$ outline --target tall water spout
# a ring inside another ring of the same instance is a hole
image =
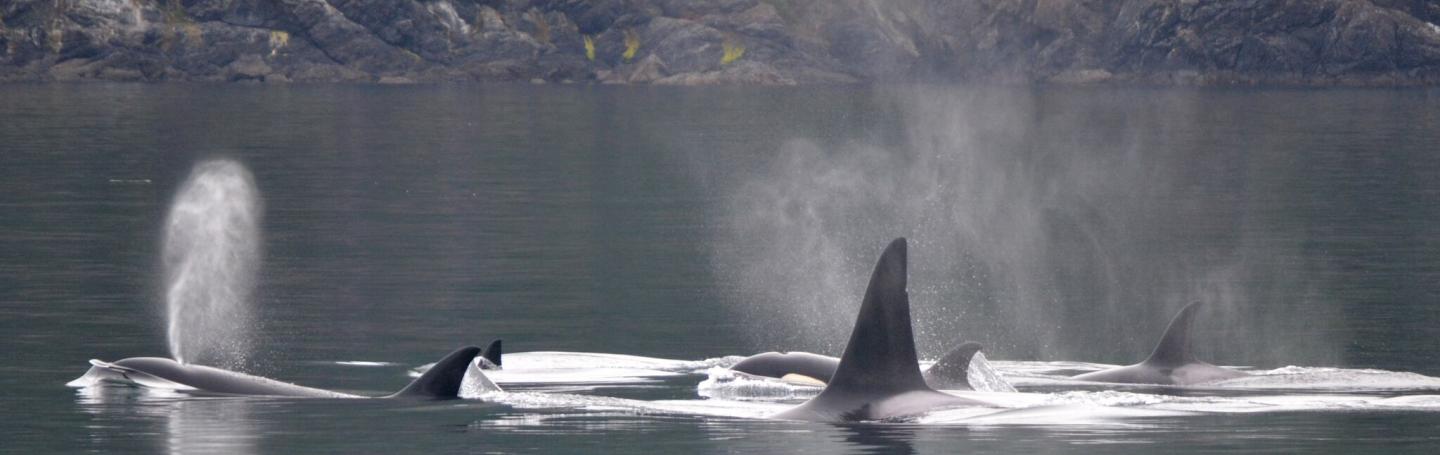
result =
[[[1174,312],[1190,301],[1207,301],[1205,356],[1260,365],[1332,361],[1342,352],[1345,317],[1312,274],[1330,267],[1321,259],[1309,259],[1303,237],[1282,232],[1295,228],[1274,207],[1250,200],[1262,192],[1245,153],[1215,145],[1226,133],[1207,123],[1207,98],[1181,92],[1159,97],[1152,93],[1040,95],[1036,92],[918,86],[879,89],[880,111],[897,113],[899,136],[855,139],[837,143],[799,138],[780,146],[759,172],[745,173],[727,187],[712,257],[718,274],[736,287],[727,304],[737,312],[757,349],[799,349],[841,354],[880,245],[896,236],[910,237],[910,295],[916,340],[922,356],[936,356],[963,340],[979,340],[995,357],[1029,359],[1093,359],[1120,362],[1148,352]]]
[[[243,165],[229,160],[215,160],[199,163],[178,192],[167,217],[163,253],[166,282],[165,299],[170,353],[177,361],[238,368],[246,362],[251,345],[251,332],[255,322],[250,300],[260,255],[259,225],[262,210],[251,174]]]

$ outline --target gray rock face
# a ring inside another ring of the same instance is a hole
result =
[[[309,81],[588,81],[608,83],[702,84],[784,84],[927,81],[978,81],[1016,83],[1205,85],[1210,84],[1365,85],[1433,84],[1440,81],[1440,2],[1415,0],[816,0],[9,0],[0,3],[0,81],[88,80]]]

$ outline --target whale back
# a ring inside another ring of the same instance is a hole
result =
[[[772,352],[767,352],[748,357],[730,367],[731,370],[757,376],[777,378],[782,378],[788,375],[799,375],[814,379],[823,383],[829,382],[838,366],[839,358],[825,356],[806,352],[790,352],[786,353]]]
[[[188,389],[200,393],[253,396],[272,396],[334,398],[347,398],[355,396],[325,390],[302,386],[272,379],[208,366],[183,364],[167,358],[149,357],[138,357],[124,359],[110,363],[92,360],[91,365],[109,370],[120,375],[130,382],[148,387]]]

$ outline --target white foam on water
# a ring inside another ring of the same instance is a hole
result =
[[[926,414],[917,419],[917,423],[928,424],[937,424],[1049,426],[1070,425],[1097,425],[1134,427],[1147,425],[1135,419],[1151,419],[1165,417],[1179,417],[1192,414],[1177,411],[1116,407],[1080,404],[1038,406],[1019,409],[961,408],[937,411]]]
[[[792,404],[744,402],[725,400],[662,400],[647,403],[646,408],[653,410],[678,414],[691,415],[698,415],[710,417],[725,417],[755,419],[764,419],[789,409],[793,406]]]
[[[490,370],[485,373],[498,383],[527,384],[629,384],[660,382],[664,378],[684,375],[680,373],[663,371],[636,369],[610,368],[535,370],[512,370],[508,369]]]
[[[693,361],[655,358],[616,354],[569,352],[523,352],[503,355],[503,368],[496,370],[487,370],[486,375],[499,384],[622,384],[653,383],[671,377],[700,373],[715,365],[732,365],[739,361],[740,357],[727,357]],[[432,367],[433,362],[413,369],[408,374],[416,378]]]
[[[1387,392],[1440,390],[1440,379],[1413,373],[1371,369],[1357,369],[1291,366],[1269,370],[1256,370],[1242,366],[1226,366],[1232,369],[1247,372],[1249,376],[1208,383],[1173,387],[1196,390],[1224,390],[1243,391],[1294,390],[1336,392]],[[1072,375],[1116,367],[1112,365],[1077,362],[1037,362],[1004,361],[991,363],[1000,376],[1010,383],[1021,386],[1092,386],[1098,383],[1071,379]],[[1153,388],[1153,385],[1117,385],[1128,388]]]
[[[1310,367],[1288,366],[1272,370],[1252,371],[1252,376],[1236,378],[1209,384],[1206,386],[1222,388],[1259,389],[1289,389],[1351,391],[1394,391],[1417,390],[1440,390],[1440,378],[1431,377],[1409,372],[1398,372],[1374,369],[1350,369],[1326,367]]]
[[[1000,392],[1015,392],[1016,390],[987,359],[982,352],[976,352],[972,358],[967,368],[967,381],[975,391]]]
[[[1410,395],[1385,398],[1374,401],[1373,404],[1379,407],[1386,408],[1396,408],[1426,410],[1440,410],[1440,395]]]
[[[818,394],[823,387],[784,381],[780,379],[764,377],[735,372],[727,367],[716,366],[704,371],[708,377],[697,385],[697,393],[702,397],[746,401],[782,401],[808,399]],[[992,367],[982,353],[977,353],[971,360],[967,370],[967,379],[976,391],[985,392],[1016,392],[1015,388],[1008,383],[996,369]],[[923,370],[931,366],[934,362],[921,362],[918,367]]]
[[[976,355],[969,374],[978,391],[945,391],[951,394],[990,405],[939,410],[900,420],[925,425],[998,426],[1081,426],[1101,428],[1139,428],[1174,424],[1175,420],[1198,415],[1280,412],[1342,412],[1375,411],[1440,412],[1440,394],[1393,396],[1397,393],[1438,389],[1440,379],[1411,373],[1374,370],[1291,366],[1272,370],[1245,370],[1253,376],[1192,387],[1137,386],[1102,390],[1063,390],[1044,392],[1016,392],[1010,382],[1031,386],[1061,387],[1068,384],[1093,388],[1098,384],[1070,380],[1069,375],[1113,367],[1109,365],[1078,362],[1036,362],[992,361]],[[511,424],[545,432],[544,425],[589,426],[597,416],[690,416],[751,419],[766,419],[818,394],[823,388],[730,371],[740,356],[692,361],[594,353],[534,352],[507,355],[504,369],[482,372],[495,382],[485,387],[471,387],[461,396],[511,406],[524,414]],[[655,386],[648,383],[686,374],[704,374],[696,389],[698,399],[646,401],[582,394],[589,390],[607,386],[630,388]],[[498,384],[542,384],[541,391],[501,391]]]
[[[765,418],[790,408],[789,404],[746,402],[723,400],[670,400],[648,401],[588,395],[528,392],[494,392],[475,397],[490,402],[505,404],[520,410],[560,410],[565,411],[582,410],[590,412],[625,412],[629,413],[719,417],[751,418],[756,419]]]
[[[723,367],[714,367],[706,371],[708,377],[697,385],[697,392],[699,396],[706,398],[745,401],[777,401],[807,399],[818,394],[824,387],[787,382],[776,378],[761,377],[742,373]]]
[[[506,370],[563,369],[597,369],[601,368],[620,369],[651,370],[678,373],[700,373],[714,366],[728,366],[738,362],[742,357],[731,356],[694,361],[657,358],[619,354],[548,351],[536,351],[504,354],[503,363]]]
[[[398,364],[391,362],[369,361],[333,361],[334,364],[346,366],[373,367],[380,367],[393,366]]]

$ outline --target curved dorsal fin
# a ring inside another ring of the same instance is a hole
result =
[[[451,353],[436,363],[427,371],[403,389],[387,398],[402,397],[416,397],[445,399],[457,397],[466,371],[471,362],[481,351],[480,347],[470,346],[465,346]]]
[[[502,365],[502,339],[496,339],[484,349],[480,355],[482,357],[497,367]]]
[[[1191,339],[1190,335],[1193,324],[1193,317],[1196,311],[1200,306],[1200,302],[1193,302],[1185,307],[1173,318],[1161,340],[1152,353],[1143,363],[1147,364],[1164,366],[1171,365],[1180,365],[1196,361],[1191,349]]]
[[[819,398],[835,393],[873,395],[892,394],[915,390],[929,390],[920,372],[913,339],[907,290],[907,250],[905,238],[898,238],[891,242],[880,257],[871,278],[851,336],[834,374]]]
[[[953,349],[928,369],[924,371],[923,375],[928,385],[933,388],[951,390],[975,390],[968,381],[968,370],[972,359],[983,347],[977,342],[966,342]]]

